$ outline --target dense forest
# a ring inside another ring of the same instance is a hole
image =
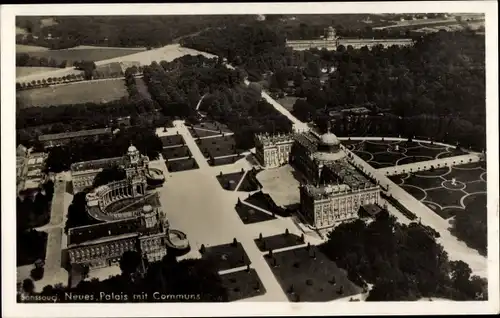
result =
[[[285,47],[285,37],[266,25],[254,22],[253,24],[235,26],[228,28],[210,29],[193,36],[187,37],[180,42],[183,46],[207,52],[227,58],[229,63],[235,66],[241,67],[249,71],[258,71],[262,73],[266,71],[272,71],[286,66],[286,57],[291,58],[292,52]]]
[[[322,245],[322,250],[342,268],[346,269],[350,277],[354,279],[358,276],[358,283],[364,285],[358,275],[366,282],[374,285],[368,297],[367,301],[405,301],[416,300],[423,297],[439,297],[456,300],[487,300],[487,283],[485,279],[472,275],[471,270],[467,264],[462,261],[450,261],[442,246],[421,227],[416,223],[405,225],[396,222],[394,217],[387,215],[368,224],[360,220],[354,222],[341,224],[329,234],[328,242]]]
[[[484,200],[484,208],[478,209],[467,209],[462,213],[457,213],[452,222],[452,226],[450,230],[453,235],[462,240],[470,247],[478,250],[483,255],[487,255],[488,235],[487,208]],[[469,203],[469,206],[478,206],[477,204]],[[474,200],[480,200],[478,197]]]
[[[67,288],[49,285],[45,286],[40,294],[46,296],[58,296],[59,302],[70,301],[64,296],[68,291],[81,295],[92,295],[94,299],[85,301],[90,302],[98,301],[103,302],[176,302],[180,299],[158,299],[158,295],[177,295],[181,297],[186,296],[181,301],[192,302],[221,302],[228,301],[228,294],[226,289],[223,285],[215,267],[209,261],[198,259],[186,259],[178,262],[175,257],[167,256],[173,254],[170,250],[162,261],[148,264],[146,260],[147,268],[146,272],[142,274],[141,255],[136,252],[130,251],[124,253],[120,263],[121,274],[101,281],[95,279],[83,281],[73,288]],[[32,280],[26,280],[23,284],[24,293],[33,294],[34,286]],[[101,299],[100,293],[117,296],[109,299]],[[133,295],[147,295],[147,298],[134,298]]]
[[[16,43],[42,46],[54,49],[62,49],[82,45],[89,45],[119,47],[159,47],[174,42],[183,36],[195,33],[207,28],[214,28],[243,23],[254,20],[256,16],[250,15],[227,15],[223,16],[213,15],[197,16],[193,15],[189,16],[174,15],[152,16],[69,16],[45,17],[16,17],[16,26],[24,29],[28,32],[28,36],[18,36]],[[55,22],[44,25],[43,20],[52,20]]]
[[[242,83],[245,75],[240,69],[231,70],[225,66],[220,58],[209,59],[201,56],[185,56],[170,62],[154,63],[144,69],[144,81],[148,85],[149,91],[161,108],[164,115],[170,117],[178,117],[196,120],[195,108],[200,103],[200,110],[206,113],[210,118],[227,125],[235,133],[236,147],[242,149],[253,148],[253,133],[267,131],[284,132],[291,131],[291,124],[288,119],[278,112],[261,97],[261,88],[257,85],[246,86]]]

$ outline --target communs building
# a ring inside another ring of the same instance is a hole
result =
[[[162,208],[157,191],[148,186],[153,181],[164,181],[163,173],[158,169],[149,168],[149,158],[139,152],[135,146],[130,145],[126,154],[122,157],[112,158],[77,163],[71,166],[74,192],[85,191],[86,211],[94,224],[75,227],[68,229],[68,256],[71,267],[72,285],[77,284],[84,271],[117,265],[125,251],[138,251],[146,263],[159,261],[166,255],[168,247],[181,251],[189,250],[189,243],[185,234],[178,230],[170,229],[169,222]],[[115,166],[124,170],[126,175],[125,179],[111,182],[94,188],[93,182],[98,173],[104,169]]]
[[[325,29],[325,34],[321,39],[301,40],[287,40],[286,45],[294,50],[300,51],[303,50],[308,50],[314,48],[318,49],[335,50],[341,45],[345,47],[352,46],[355,50],[366,46],[369,48],[379,45],[383,45],[385,47],[389,47],[394,45],[399,46],[412,46],[414,41],[410,38],[406,38],[398,39],[397,38],[389,39],[345,38],[339,37],[333,27],[329,27]]]
[[[380,201],[380,187],[354,166],[350,157],[345,151],[337,137],[331,131],[321,135],[313,131],[281,135],[274,135],[264,134],[256,135],[256,157],[264,168],[274,168],[289,163],[303,175],[305,180],[299,187],[300,197],[300,212],[303,218],[313,227],[318,229],[330,227],[339,222],[358,218],[360,209],[367,205],[378,205]]]

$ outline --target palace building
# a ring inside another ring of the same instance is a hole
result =
[[[369,48],[373,47],[377,45],[381,45],[388,47],[395,45],[398,46],[409,46],[413,45],[413,40],[409,38],[401,39],[372,39],[350,38],[342,38],[337,36],[336,31],[332,26],[325,29],[325,34],[323,38],[314,40],[287,40],[286,45],[294,50],[307,50],[313,48],[331,50],[336,50],[341,45],[345,47],[352,46],[355,50],[365,46]]]
[[[330,227],[340,221],[357,218],[360,207],[369,204],[378,204],[380,200],[380,188],[353,165],[350,158],[346,153],[337,137],[331,132],[320,135],[312,131],[276,136],[262,135],[256,135],[256,156],[264,168],[274,168],[284,164],[289,163],[302,173],[306,181],[300,185],[300,211],[304,218],[313,226],[317,228]]]
[[[109,158],[75,163],[71,165],[71,173],[74,193],[80,192],[89,187],[91,187],[97,174],[106,168],[110,168],[114,166],[124,169],[129,181],[129,186],[134,186],[130,190],[122,192],[132,194],[140,193],[144,193],[147,183],[159,179],[163,182],[164,178],[160,170],[148,168],[149,159],[146,155],[141,155],[135,146],[131,145],[126,155],[121,157]]]
[[[92,269],[110,266],[118,263],[124,252],[129,251],[137,251],[150,262],[159,261],[166,255],[167,251],[168,230],[169,226],[168,221],[165,221],[163,214],[160,207],[154,207],[150,205],[145,205],[137,211],[140,212],[138,216],[115,221],[107,222],[91,225],[72,228],[68,229],[68,251],[70,263],[72,266],[76,264],[86,266]]]
[[[69,262],[75,272],[74,277],[78,276],[77,269],[84,267],[94,269],[117,264],[125,251],[138,251],[146,261],[153,262],[161,260],[167,253],[167,247],[184,251],[190,247],[184,232],[169,229],[169,223],[161,206],[158,193],[148,188],[149,179],[164,179],[161,170],[148,168],[149,158],[140,154],[136,148],[131,144],[126,155],[122,157],[83,162],[72,165],[72,173],[75,193],[91,188],[95,177],[102,169],[113,166],[117,166],[123,169],[126,175],[124,180],[115,181],[97,187],[86,193],[86,211],[96,224],[76,227],[68,229],[68,248]]]

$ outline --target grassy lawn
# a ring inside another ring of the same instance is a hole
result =
[[[198,169],[199,167],[194,158],[190,158],[192,159],[183,159],[167,162],[166,163],[167,168],[169,172],[177,172],[189,170]]]
[[[80,82],[71,84],[59,85],[52,87],[47,87],[22,91],[15,93],[21,108],[36,106],[43,107],[50,106],[54,106],[66,104],[80,104],[92,102],[95,103],[104,103],[119,99],[128,95],[123,80],[107,80],[103,81]]]
[[[29,51],[30,56],[50,58],[54,59],[58,64],[66,60],[68,66],[72,66],[75,61],[87,60],[88,61],[97,61],[110,59],[144,51],[146,49],[124,48],[115,48],[111,47],[107,48],[98,48],[100,47],[93,48],[89,47],[87,48],[81,48],[57,50]],[[20,50],[15,53],[22,53]]]
[[[261,281],[257,273],[253,268],[248,271],[246,270],[234,272],[222,275],[220,275],[222,281],[222,285],[227,289],[228,299],[230,302],[253,297],[265,294],[266,290]]]
[[[184,145],[185,143],[183,138],[181,134],[177,135],[165,136],[160,137],[160,139],[164,147],[179,145]]]
[[[357,286],[348,279],[345,271],[337,267],[335,263],[327,258],[324,254],[319,251],[313,246],[309,248],[305,247],[272,254],[272,256],[265,255],[265,258],[273,273],[290,301],[299,302],[324,302],[350,296],[361,292],[361,288]]]
[[[163,148],[162,153],[163,159],[168,160],[178,158],[188,157],[192,154],[191,153],[188,147],[189,146],[178,146],[180,147]]]
[[[236,246],[232,243],[208,247],[205,247],[205,251],[200,251],[202,255],[202,258],[207,260],[214,264],[218,271],[226,270],[243,266],[250,264],[250,260],[247,255],[241,243],[236,242]]]
[[[279,234],[268,237],[263,237],[262,239],[258,238],[254,240],[256,244],[260,251],[265,251],[274,250],[304,244],[303,236],[302,238],[294,234],[282,233],[284,234]]]
[[[271,215],[266,213],[248,206],[242,203],[238,203],[240,204],[236,204],[235,209],[238,214],[238,215],[245,225],[246,224],[251,224],[256,223],[263,222],[275,219],[276,218]]]
[[[244,174],[244,172],[238,172],[234,173],[224,174],[220,175],[220,174],[216,177],[220,184],[222,188],[226,189],[227,190],[234,191],[236,188],[239,182]]]
[[[58,68],[48,67],[16,67],[16,77],[21,77],[33,74],[46,72],[55,70]]]

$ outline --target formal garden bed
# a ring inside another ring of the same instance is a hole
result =
[[[234,239],[232,243],[214,246],[206,247],[202,245],[199,252],[201,253],[203,259],[205,259],[209,261],[215,265],[218,271],[221,271],[236,268],[247,265],[251,263],[241,243]]]
[[[265,294],[266,290],[261,281],[256,271],[251,268],[247,268],[246,270],[238,271],[221,275],[222,285],[226,288],[228,295],[228,301],[235,301],[248,298],[259,296]]]

